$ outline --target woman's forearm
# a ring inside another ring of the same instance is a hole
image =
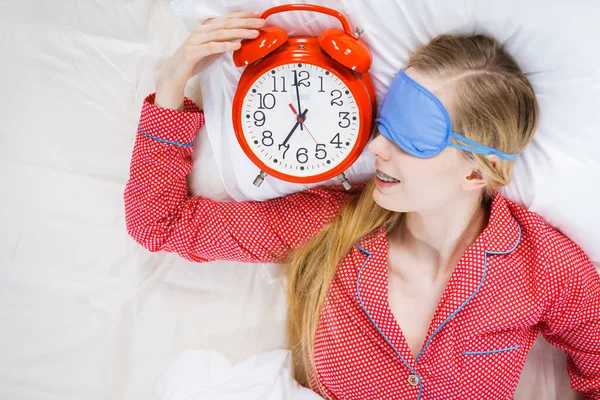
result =
[[[154,105],[167,109],[179,111],[183,111],[184,93],[184,88],[177,88],[163,84],[157,84],[156,95]]]

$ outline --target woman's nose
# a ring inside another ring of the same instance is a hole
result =
[[[368,145],[368,151],[375,156],[378,156],[383,159],[387,160],[390,155],[389,146],[386,139],[380,134],[376,134],[375,138],[371,140],[371,141]]]

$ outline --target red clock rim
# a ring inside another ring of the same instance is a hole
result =
[[[369,79],[368,75],[358,76],[350,70],[321,52],[316,38],[308,37],[293,37],[275,53],[246,68],[242,75],[235,94],[232,110],[232,116],[235,135],[244,152],[256,166],[269,175],[282,180],[295,183],[316,183],[330,179],[344,172],[359,158],[371,135],[371,128],[373,111],[371,107],[372,103],[367,85],[363,83],[363,79]],[[341,163],[327,171],[319,174],[302,177],[287,174],[279,171],[267,165],[255,155],[243,134],[242,117],[243,100],[255,81],[271,70],[280,66],[295,63],[310,64],[326,69],[343,81],[352,93],[357,104],[360,121],[357,139],[353,147]],[[299,43],[305,45],[305,49],[301,52],[294,48]],[[314,51],[318,48],[319,52]]]

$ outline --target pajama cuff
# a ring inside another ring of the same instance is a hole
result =
[[[204,112],[198,108],[195,103],[186,97],[184,97],[183,111],[178,111],[164,108],[154,105],[155,97],[155,93],[147,96],[144,101],[138,128],[138,132],[154,140],[165,143],[186,147],[192,146],[196,133],[204,124]]]

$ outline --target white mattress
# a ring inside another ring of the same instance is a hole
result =
[[[0,66],[0,181],[2,185],[0,200],[0,398],[36,400],[133,400],[150,398],[159,377],[183,351],[191,349],[216,349],[233,364],[255,354],[283,347],[285,299],[278,284],[270,284],[260,276],[261,266],[229,262],[191,264],[174,255],[148,253],[129,238],[124,227],[123,194],[142,99],[153,90],[155,69],[188,35],[183,23],[173,16],[166,0],[88,1],[29,0],[0,2],[1,57]],[[543,351],[528,359],[529,368],[520,386],[521,399],[572,399],[561,353]],[[227,198],[205,135],[200,132],[194,192],[217,199]],[[189,87],[189,96],[196,96],[197,82]]]

